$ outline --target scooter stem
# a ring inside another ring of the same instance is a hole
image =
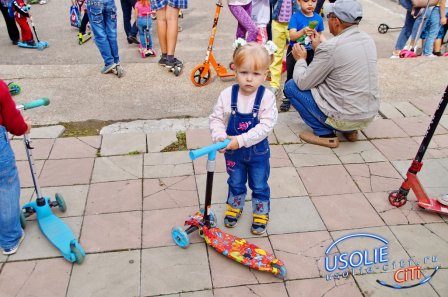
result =
[[[43,199],[41,192],[40,187],[38,183],[37,174],[35,168],[34,159],[32,153],[31,140],[29,134],[25,134],[24,137],[25,150],[26,152],[29,165],[33,182],[37,197],[37,202],[38,206],[46,205],[45,204],[45,199]]]

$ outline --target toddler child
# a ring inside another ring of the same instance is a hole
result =
[[[30,124],[25,122],[21,114],[17,109],[6,84],[0,79],[0,211],[0,246],[3,250],[4,255],[14,254],[17,250],[25,234],[20,225],[20,184],[14,154],[10,145],[7,131],[14,135],[22,135],[29,132],[31,128]]]
[[[306,61],[309,66],[314,56],[314,52],[309,37],[313,34],[320,34],[324,29],[324,23],[322,17],[317,13],[315,11],[317,0],[297,0],[300,8],[291,18],[288,25],[290,41],[287,51],[286,65],[287,71],[287,76],[286,81],[292,79],[294,70],[295,62],[296,62],[291,52],[294,45],[298,39],[305,36],[305,47],[307,51],[307,56]],[[288,111],[290,108],[290,104],[289,99],[284,96],[280,109],[282,111]],[[310,29],[310,22],[317,22],[317,25]]]
[[[31,6],[27,5],[24,0],[14,0],[12,5],[14,12],[14,16],[16,21],[19,25],[21,30],[22,42],[27,44],[31,46],[35,46],[36,44],[31,30],[27,20],[30,16],[29,11],[31,7]]]
[[[152,48],[152,39],[151,35],[152,29],[152,16],[151,18],[152,12],[151,7],[150,0],[138,0],[135,6],[135,13],[137,21],[138,31],[140,39],[140,45],[141,43],[140,51],[147,57],[155,54]]]
[[[252,0],[228,0],[229,9],[238,22],[236,34],[236,39],[240,38],[244,39],[248,42],[252,42],[257,40],[258,29],[251,17],[252,11]]]
[[[257,235],[263,234],[266,230],[269,218],[270,202],[270,189],[268,182],[270,171],[270,166],[269,162],[270,154],[268,135],[272,130],[277,120],[278,115],[275,97],[271,92],[266,91],[263,85],[271,60],[266,49],[254,42],[243,45],[235,51],[233,59],[235,66],[236,79],[238,84],[227,88],[221,93],[209,119],[213,142],[221,141],[228,137],[231,141],[223,151],[226,162],[229,189],[227,199],[227,209],[224,220],[225,226],[230,228],[235,227],[242,213],[247,192],[246,185],[247,180],[252,192],[252,200],[253,220],[251,232]]]

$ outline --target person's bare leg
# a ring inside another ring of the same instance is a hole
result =
[[[167,25],[166,34],[167,54],[170,55],[174,55],[177,41],[178,31],[178,20],[179,10],[178,8],[174,8],[168,5],[166,7],[166,15]]]
[[[161,48],[161,53],[166,54],[167,52],[167,24],[166,11],[168,6],[156,11],[157,21],[157,30],[160,48]]]
[[[434,43],[434,47],[433,50],[435,53],[439,53],[441,52],[442,40],[443,39],[436,39]]]

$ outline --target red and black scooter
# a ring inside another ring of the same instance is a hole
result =
[[[441,118],[448,103],[448,85],[435,113],[424,137],[417,153],[406,175],[406,179],[402,184],[399,190],[391,192],[389,195],[389,202],[396,207],[402,207],[407,201],[407,196],[411,188],[417,198],[418,205],[426,210],[443,214],[448,214],[448,194],[445,194],[437,198],[429,198],[419,180],[417,174],[421,169],[423,165],[422,160]]]

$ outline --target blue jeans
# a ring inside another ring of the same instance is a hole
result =
[[[152,27],[152,21],[151,16],[139,16],[137,19],[138,30],[139,34],[140,41],[142,48],[151,48],[152,50],[152,39],[151,35]],[[148,44],[146,44],[146,37],[148,41]],[[145,30],[147,29],[148,31]]]
[[[319,108],[315,102],[310,90],[303,91],[298,88],[294,80],[289,80],[285,85],[284,89],[284,93],[294,107],[299,113],[301,117],[306,124],[313,129],[313,133],[318,136],[326,135],[334,133],[335,129],[329,125],[325,123],[327,117]]]
[[[422,54],[423,56],[427,56],[432,55],[433,51],[434,42],[438,34],[441,25],[440,22],[440,11],[439,7],[434,7],[431,12],[428,19],[428,30],[424,45]]]
[[[407,10],[403,27],[401,30],[395,46],[396,51],[397,50],[402,50],[405,46],[407,42],[407,41],[411,35],[415,21],[415,20],[411,13],[411,10]]]
[[[22,229],[20,223],[20,183],[14,155],[11,147],[4,127],[0,126],[0,247],[4,249],[9,249],[14,247],[20,239],[22,235]]]
[[[227,172],[229,176],[228,181],[229,189],[227,203],[234,208],[243,209],[245,202],[245,197],[247,193],[246,182],[248,181],[249,188],[252,190],[252,203],[253,213],[260,214],[265,214],[269,213],[270,207],[270,189],[268,184],[268,180],[270,173],[270,165],[269,158],[260,158],[256,156],[252,146],[249,148],[243,148],[233,151],[228,151],[225,153]]]
[[[423,20],[423,16],[425,15],[425,20],[422,26],[420,33],[421,34],[427,23],[433,7],[429,7],[427,10],[420,13],[419,14],[415,20],[415,22],[413,26],[411,37],[412,40],[416,40],[417,38],[417,37],[421,38],[419,37],[421,36],[417,36],[418,31]],[[421,9],[424,10],[424,8]]]
[[[94,39],[104,61],[105,66],[109,66],[115,63],[120,63],[117,40],[117,14],[114,0],[87,0],[87,7],[91,28],[94,35]]]

